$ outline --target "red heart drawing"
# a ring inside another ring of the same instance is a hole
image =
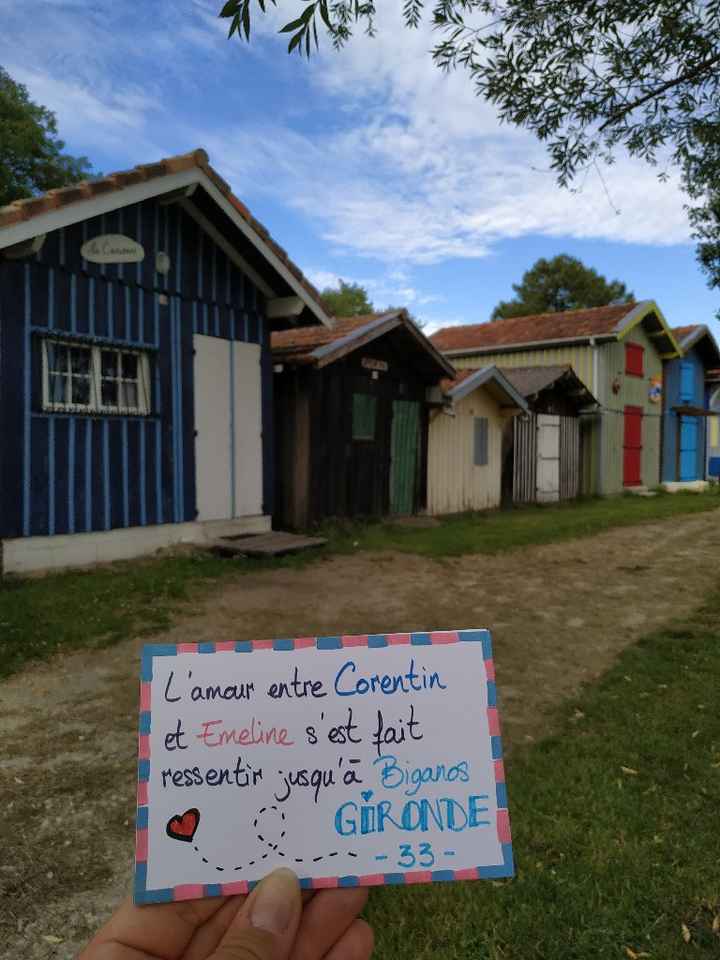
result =
[[[182,814],[173,816],[168,822],[166,828],[167,835],[174,839],[188,842],[192,842],[200,820],[200,811],[196,808],[190,808]]]

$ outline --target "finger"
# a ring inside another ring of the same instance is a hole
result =
[[[233,919],[211,960],[288,960],[299,925],[302,908],[301,892],[297,876],[290,870],[281,867],[269,875],[254,889]]]
[[[324,960],[370,960],[374,947],[374,934],[372,928],[364,920],[356,919],[325,956]]]
[[[351,887],[322,890],[317,892],[313,900],[304,908],[291,960],[321,960],[334,943],[339,940],[365,906],[368,895],[367,888]]]
[[[179,960],[199,927],[210,919],[226,903],[226,898],[207,898],[198,900],[137,906],[128,897],[108,922],[96,935],[81,956],[79,960],[92,960],[98,947],[104,944],[116,944],[138,952],[144,952],[162,960]],[[126,956],[133,957],[129,951]]]
[[[226,904],[203,925],[196,932],[184,955],[182,960],[206,960],[216,950],[245,899],[244,897],[231,897]],[[303,904],[307,903],[313,898],[315,891],[311,890],[302,890],[302,897]]]
[[[182,960],[207,960],[220,944],[228,929],[246,900],[246,896],[235,896],[228,899],[218,911],[209,918],[207,922],[197,929],[192,939],[182,956]]]

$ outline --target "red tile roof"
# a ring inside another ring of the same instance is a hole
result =
[[[695,324],[693,325],[680,326],[671,328],[673,333],[678,341],[679,342],[695,331],[698,330],[700,325]]]
[[[309,354],[317,348],[341,339],[360,328],[385,317],[389,318],[400,312],[396,310],[378,313],[341,318],[335,318],[335,325],[333,329],[329,329],[320,325],[302,328],[297,328],[281,331],[276,331],[271,334],[271,344],[273,352],[287,356],[291,355],[296,356]]]
[[[98,195],[121,190],[128,186],[197,167],[207,176],[241,216],[271,249],[298,281],[309,295],[322,307],[320,293],[305,277],[299,267],[290,260],[285,250],[274,241],[266,227],[252,216],[248,208],[233,194],[230,186],[210,165],[207,152],[200,148],[188,153],[165,158],[153,163],[139,165],[132,169],[109,174],[98,179],[83,181],[73,185],[51,190],[41,195],[17,201],[0,208],[0,231],[4,228],[56,209],[89,200]]]
[[[621,320],[637,307],[635,302],[625,304],[562,312],[531,315],[521,317],[502,319],[486,323],[442,328],[430,337],[434,345],[442,351],[497,347],[545,341],[564,340],[612,334]]]

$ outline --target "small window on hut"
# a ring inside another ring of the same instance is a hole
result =
[[[627,343],[625,346],[625,371],[627,375],[641,377],[644,375],[644,348],[641,344]]]
[[[375,440],[376,405],[376,398],[370,395],[355,393],[353,397],[353,411],[352,434],[353,440]]]
[[[43,342],[43,407],[48,410],[129,414],[147,414],[150,410],[150,389],[149,358],[145,352],[82,344],[76,344],[46,338]]]
[[[476,417],[474,420],[474,435],[473,439],[474,447],[474,465],[479,466],[484,466],[488,465],[488,419],[485,417]]]

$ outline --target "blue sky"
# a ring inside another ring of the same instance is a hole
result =
[[[302,7],[300,0],[278,0],[280,9],[255,20],[256,34],[250,46],[226,39],[226,24],[216,19],[222,0],[154,0],[150,2],[91,0],[0,0],[0,63],[29,89],[32,97],[57,112],[60,131],[72,153],[85,154],[105,173],[204,145],[215,167],[319,287],[340,277],[366,285],[376,306],[405,305],[432,330],[441,325],[487,320],[497,300],[511,297],[511,286],[538,257],[572,253],[610,278],[622,279],[639,298],[655,298],[673,325],[705,321],[720,335],[714,317],[720,297],[708,289],[696,262],[678,182],[660,184],[653,169],[622,156],[600,176],[592,172],[573,194],[556,187],[541,146],[525,133],[498,124],[492,108],[476,98],[465,74],[444,75],[432,65],[428,51],[434,39],[428,30],[406,31],[400,27],[400,1],[385,4],[376,40],[360,35],[338,54],[326,42],[310,62],[285,55],[285,38],[275,32]]]

